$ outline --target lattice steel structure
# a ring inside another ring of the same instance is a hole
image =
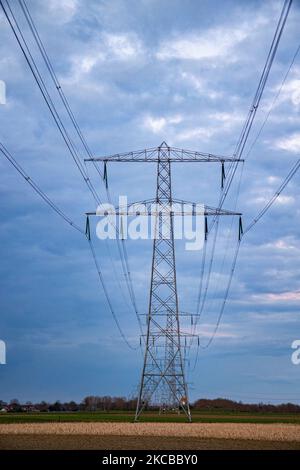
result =
[[[168,147],[161,146],[158,151],[159,158],[157,165],[157,182],[156,201],[160,208],[166,210],[166,216],[157,214],[155,231],[156,235],[154,239],[150,290],[149,311],[147,321],[147,329],[145,355],[136,414],[137,420],[145,405],[156,395],[156,399],[162,408],[177,408],[180,404],[190,421],[191,419],[188,397],[187,385],[185,379],[181,343],[176,275],[173,217],[168,212],[173,202],[171,184],[171,164],[168,158]]]
[[[145,206],[145,215],[155,215],[155,236],[153,242],[153,248],[149,306],[147,317],[147,331],[143,337],[145,345],[144,359],[135,418],[136,422],[144,408],[150,404],[159,405],[160,409],[170,409],[183,410],[187,417],[188,421],[191,421],[187,384],[185,378],[184,364],[182,346],[182,338],[187,335],[182,333],[180,329],[178,297],[177,292],[176,268],[173,219],[174,215],[188,215],[183,209],[185,204],[190,204],[192,215],[197,215],[196,204],[173,199],[172,194],[171,171],[171,162],[218,162],[222,164],[222,182],[225,177],[224,162],[242,161],[237,159],[171,148],[164,141],[159,147],[150,149],[105,157],[93,158],[86,161],[104,162],[106,176],[106,163],[111,162],[157,162],[157,186],[155,199],[131,204],[128,208],[118,207],[114,214],[123,215],[133,215],[132,209],[136,208],[140,215],[139,206],[142,202]],[[218,215],[240,215],[239,213],[208,207],[200,214],[205,216]],[[175,201],[177,209],[176,213],[169,211]],[[153,211],[151,204],[159,205],[159,211]],[[90,212],[86,215],[95,215],[95,212]],[[107,214],[107,210],[103,210],[103,215]]]

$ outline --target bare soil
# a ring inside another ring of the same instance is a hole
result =
[[[300,442],[285,441],[242,440],[238,439],[206,439],[147,436],[148,437],[118,436],[72,435],[46,435],[42,434],[36,435],[21,434],[17,435],[8,434],[0,436],[0,449],[11,450],[300,450]]]
[[[118,449],[125,450],[145,449],[150,450],[183,450],[260,449],[280,449],[285,450],[296,449],[300,450],[300,426],[291,424],[206,423],[91,423],[47,423],[39,424],[34,423],[30,424],[0,424],[0,449],[48,449],[52,450],[69,449],[99,449],[114,450]]]

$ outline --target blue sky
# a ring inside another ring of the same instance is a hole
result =
[[[114,1],[50,0],[46,2],[27,0],[28,5],[74,113],[94,154],[102,155],[156,146],[164,140],[171,146],[228,155],[232,153],[251,102],[266,58],[282,5],[280,1],[250,1],[140,0]],[[0,338],[7,343],[7,365],[0,367],[1,399],[40,400],[79,400],[89,394],[131,395],[136,393],[141,367],[141,353],[126,348],[109,313],[86,242],[43,203],[7,162],[0,158],[0,200],[1,222],[0,239]],[[300,376],[300,367],[291,363],[291,342],[300,337],[299,318],[299,175],[296,175],[276,204],[244,239],[228,303],[218,334],[210,347],[200,351],[196,368],[188,374],[191,398],[225,396],[246,401],[297,401]],[[79,224],[84,225],[84,212],[95,209],[94,203],[61,139],[6,21],[0,14],[0,79],[6,82],[8,104],[0,106],[0,138],[19,162],[53,200]],[[300,156],[300,60],[298,56],[262,133],[245,162],[238,205],[246,224],[256,215],[280,184],[281,179]],[[220,181],[220,166],[197,164],[174,164],[173,169],[174,196],[217,206]],[[300,2],[294,1],[249,142],[254,140],[299,44]],[[154,197],[155,165],[115,165],[108,168],[110,189],[115,199],[125,193],[131,201]],[[115,243],[108,242],[114,260],[113,267],[105,244],[97,240],[95,244],[117,315],[132,344],[138,345],[138,330],[134,316],[118,287],[123,283]],[[178,242],[177,258],[179,298],[181,311],[195,311],[201,254],[186,253]],[[139,310],[146,312],[150,275],[151,243],[147,241],[128,241],[128,250]],[[224,239],[221,232],[213,274],[212,292],[222,290],[230,267],[231,239],[223,275],[218,275],[224,252]],[[210,303],[199,323],[199,337],[205,343],[213,330],[222,294]],[[11,3],[62,116],[66,117],[35,47],[17,2]],[[105,200],[104,185],[91,169],[92,180]],[[234,208],[236,187],[224,206],[229,209]],[[191,366],[195,355],[195,349],[191,355]]]

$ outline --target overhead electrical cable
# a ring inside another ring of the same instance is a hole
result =
[[[44,201],[49,207],[53,210],[68,224],[87,238],[94,260],[95,264],[102,287],[110,310],[121,336],[127,345],[132,349],[137,349],[130,345],[123,332],[119,322],[115,313],[105,284],[100,266],[98,262],[95,258],[94,248],[90,240],[86,235],[85,231],[72,221],[72,219],[68,216],[57,206],[35,182],[22,167],[11,154],[5,146],[0,142],[0,151],[1,153],[17,171],[23,178]]]
[[[3,144],[0,141],[0,151],[2,154],[11,164],[18,172],[23,178],[34,190],[61,218],[71,226],[85,236],[85,233],[82,228],[80,228],[77,224],[72,221],[70,217],[65,214],[44,192],[35,182],[25,171],[22,167],[15,159]]]
[[[239,161],[230,163],[228,174],[226,175],[224,187],[222,189],[219,201],[218,209],[222,209],[225,200],[228,194],[244,150],[261,100],[278,47],[286,22],[292,4],[292,0],[285,0],[281,12],[272,41],[266,61],[255,93],[254,98],[236,145],[233,155]],[[240,244],[240,238],[234,257],[230,275],[216,326],[211,338],[204,347],[205,348],[209,346],[213,340],[217,332],[223,314],[231,283],[236,263]],[[218,219],[215,215],[211,223],[208,232],[212,229]]]
[[[8,1],[5,0],[8,9],[16,27],[15,28],[5,8],[2,0],[0,0],[0,4],[20,47],[38,86],[60,132],[70,152],[72,157],[84,180],[92,194],[94,199],[97,204],[101,204],[101,201],[81,161],[76,148],[63,123],[51,98],[46,86],[28,46],[24,36],[14,15]],[[30,26],[46,64],[49,71],[66,109],[81,140],[86,150],[88,146],[66,98],[58,81],[48,56],[42,43],[39,37],[28,8],[24,3],[22,10],[27,13],[27,18]],[[117,243],[122,265],[124,275],[130,298],[134,308],[135,313],[137,314],[137,309],[134,291],[129,268],[128,260],[122,259],[122,251],[117,237]],[[90,148],[87,152],[91,156]],[[101,177],[104,175],[100,172]]]
[[[247,159],[252,151],[260,136],[268,120],[277,101],[281,93],[289,74],[292,68],[299,53],[300,49],[300,45],[299,44],[293,56],[288,68],[286,72],[279,88],[275,96],[267,113],[266,114],[264,119],[253,141],[248,150],[245,158]]]
[[[87,154],[91,158],[93,158],[93,154],[76,119],[74,114],[71,108],[67,98],[59,81],[44,45],[34,22],[25,0],[19,0],[19,3],[34,38],[48,70],[55,86],[60,96],[66,110],[72,122],[78,136]],[[103,175],[98,166],[93,162],[95,167],[102,179],[103,179]]]
[[[264,207],[254,219],[250,223],[243,231],[237,243],[230,272],[230,276],[227,285],[224,298],[222,304],[215,328],[209,340],[203,347],[200,342],[199,346],[204,349],[208,348],[211,343],[216,335],[219,326],[223,315],[229,292],[231,285],[233,276],[235,269],[239,251],[240,245],[244,237],[264,215],[270,208],[274,203],[283,191],[287,185],[299,169],[300,167],[300,158],[292,167],[286,177],[281,184],[277,190]]]
[[[226,304],[230,289],[235,269],[239,251],[241,240],[238,240],[235,250],[235,251],[231,267],[230,274],[227,284],[225,294],[215,327],[213,332],[211,336],[205,345],[201,345],[201,341],[199,345],[202,349],[205,349],[209,347],[216,335],[223,315]]]
[[[117,238],[117,245],[120,257],[122,269],[127,289],[129,294],[129,298],[139,321],[139,316],[136,303],[135,296],[132,285],[132,281],[129,268],[129,261],[123,258],[123,252],[122,254],[120,242],[118,236],[120,232],[118,228],[114,223],[109,220],[110,225],[116,230]],[[118,272],[117,272],[113,256],[112,256],[108,241],[106,238],[104,241],[107,252],[111,261],[112,269],[121,294],[127,306],[131,308],[128,304],[128,302],[121,283]],[[106,190],[108,194],[108,198],[111,205],[111,200],[108,187],[107,186]],[[88,170],[86,167],[86,171],[88,175]],[[85,167],[87,163],[84,161]]]
[[[56,74],[47,52],[34,22],[25,0],[19,0],[19,3],[36,43],[41,54],[55,86],[58,92],[64,106],[67,112],[83,146],[89,158],[93,159],[93,154],[76,119]],[[138,316],[137,304],[130,272],[129,261],[127,258],[122,259],[122,251],[120,245],[119,239],[117,238],[118,249],[122,265],[123,272],[132,305],[137,316]],[[104,181],[104,175],[100,170],[96,162],[92,161],[94,167],[100,176],[102,181]],[[107,181],[107,175],[105,171],[105,187],[109,202],[111,203],[111,198],[109,192]],[[118,227],[114,226],[118,235],[119,231]]]
[[[212,297],[213,300],[216,296],[220,277],[223,273],[226,259],[227,259],[229,251],[229,246],[230,238],[233,228],[234,216],[232,216],[231,219],[230,226],[226,240],[223,258],[222,260],[221,267],[218,272],[213,294]],[[241,169],[239,180],[236,197],[235,198],[234,211],[236,211],[238,199],[240,191],[241,184],[244,166],[243,162]],[[226,291],[225,289],[224,296],[226,295]],[[195,321],[195,325],[197,326],[197,324]],[[230,276],[230,273],[227,275]],[[211,300],[210,303],[211,305]],[[195,329],[194,332],[195,334]]]
[[[223,299],[221,308],[213,331],[207,342],[203,345],[199,340],[197,346],[196,355],[192,371],[194,371],[196,367],[199,355],[199,348],[206,349],[210,346],[214,339],[218,331],[225,308],[227,301],[232,281],[234,273],[236,266],[238,256],[241,242],[241,239],[239,239],[236,246],[234,255],[230,271],[230,275],[226,287],[225,294]]]
[[[281,184],[280,185],[277,190],[269,200],[267,203],[254,219],[248,224],[244,231],[244,235],[250,230],[253,228],[253,227],[264,215],[274,203],[288,184],[292,178],[300,168],[300,159],[298,159],[294,165],[293,165],[288,174]]]
[[[77,153],[76,148],[65,127],[49,94],[44,81],[40,73],[33,57],[28,47],[27,43],[9,4],[7,0],[6,0],[6,4],[12,18],[13,23],[6,9],[2,0],[0,0],[0,4],[10,26],[34,78],[41,92],[47,106],[62,137],[84,181],[88,187],[97,203],[101,203],[96,191],[92,183],[86,173],[83,165]]]
[[[207,281],[204,295],[202,301],[200,310],[200,300],[202,296],[203,284],[203,280],[205,268],[206,253],[206,249],[207,241],[209,234],[207,228],[205,221],[205,238],[203,251],[202,258],[199,289],[197,301],[196,318],[195,317],[193,332],[190,345],[192,345],[195,337],[196,337],[196,329],[199,321],[203,313],[207,297],[209,286],[214,254],[215,254],[215,248],[218,234],[219,226],[219,217],[217,220],[215,235],[214,233],[213,245],[211,255],[210,265],[207,277]],[[218,273],[218,279],[223,272],[225,262],[225,258],[227,257],[229,245],[229,240],[233,225],[234,215],[231,218],[231,223],[227,238],[227,244],[222,263],[221,272]],[[234,210],[236,210],[241,184],[244,166],[244,162],[243,161],[239,180],[237,192],[235,200]],[[216,292],[216,286],[215,288],[215,294]]]
[[[197,298],[196,314],[199,315],[200,309],[200,305],[202,298],[203,282],[206,259],[207,245],[207,235],[205,238],[203,247],[202,252],[202,257],[200,275],[200,280],[198,293]]]
[[[210,257],[209,266],[207,276],[207,278],[202,301],[200,311],[198,310],[196,314],[197,318],[201,316],[202,315],[207,296],[208,291],[210,283],[212,269],[214,258],[217,238],[219,225],[219,217],[218,217],[214,236],[212,249]]]
[[[246,144],[258,109],[265,87],[278,47],[286,22],[292,4],[292,0],[285,0],[281,12],[266,61],[264,66],[254,98],[241,132],[233,155],[239,160],[241,160],[243,153]],[[226,178],[225,183],[219,202],[219,209],[222,208],[229,191],[238,166],[238,162],[233,162],[230,166],[228,174]],[[211,228],[215,222],[215,218],[211,222]]]
[[[88,239],[88,241],[91,252],[95,265],[99,278],[101,284],[111,313],[113,317],[118,329],[120,334],[124,341],[130,349],[136,350],[137,348],[138,347],[133,347],[129,342],[124,334],[119,322],[112,305],[107,289],[105,284],[103,275],[98,262],[93,243],[92,243],[91,239]]]

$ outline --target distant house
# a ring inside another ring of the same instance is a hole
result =
[[[22,411],[25,412],[35,412],[40,411],[36,409],[34,405],[30,404],[25,404],[27,405],[22,405]]]

